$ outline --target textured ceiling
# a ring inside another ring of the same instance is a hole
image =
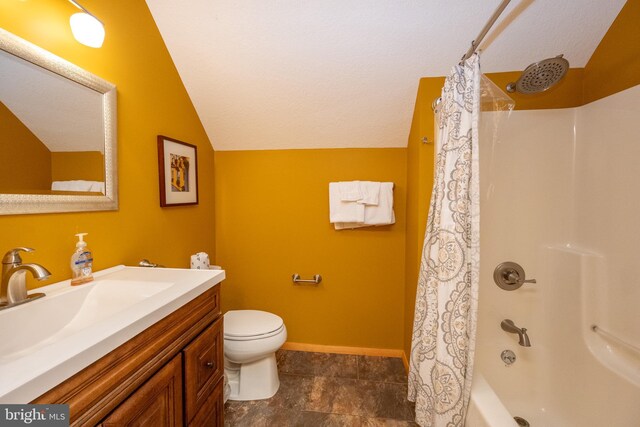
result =
[[[500,0],[271,0],[191,0],[187,3],[170,0],[146,0],[212,144],[216,150],[358,147],[405,147],[411,123],[419,77],[445,75],[468,48],[470,43],[499,4]],[[574,68],[584,66],[624,4],[624,0],[513,0],[482,44],[482,68],[484,72],[521,70],[533,62],[563,53]]]

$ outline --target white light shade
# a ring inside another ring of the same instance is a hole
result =
[[[102,46],[105,36],[105,31],[101,22],[94,17],[86,13],[81,12],[72,15],[70,18],[70,23],[73,35],[78,42],[90,47],[99,48]]]

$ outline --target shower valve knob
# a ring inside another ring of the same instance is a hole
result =
[[[501,354],[501,358],[504,363],[505,363],[505,366],[511,366],[516,360],[516,356],[514,352],[510,350],[504,350]]]
[[[494,271],[494,280],[498,286],[502,289],[511,291],[520,288],[525,283],[536,283],[536,279],[526,279],[524,269],[519,264],[512,262],[504,262],[499,264]]]
[[[511,285],[515,285],[519,283],[536,283],[536,279],[532,279],[522,280],[518,273],[515,271],[510,271],[506,276],[505,280]]]

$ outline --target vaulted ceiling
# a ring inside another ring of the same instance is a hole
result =
[[[215,150],[255,150],[301,148],[385,147],[406,147],[420,77],[445,75],[460,58],[499,4],[500,0],[193,0],[185,3],[169,0],[146,0],[205,129]],[[584,66],[624,4],[625,0],[512,0],[482,44],[481,68],[485,72],[522,70],[531,63],[563,53],[573,68]]]

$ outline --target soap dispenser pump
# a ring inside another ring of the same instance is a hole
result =
[[[73,286],[83,284],[93,280],[92,269],[92,264],[93,260],[91,252],[87,247],[87,243],[84,241],[84,237],[89,233],[79,233],[74,236],[78,236],[78,241],[76,244],[76,249],[71,258],[71,263],[70,263],[72,272],[71,285]]]

